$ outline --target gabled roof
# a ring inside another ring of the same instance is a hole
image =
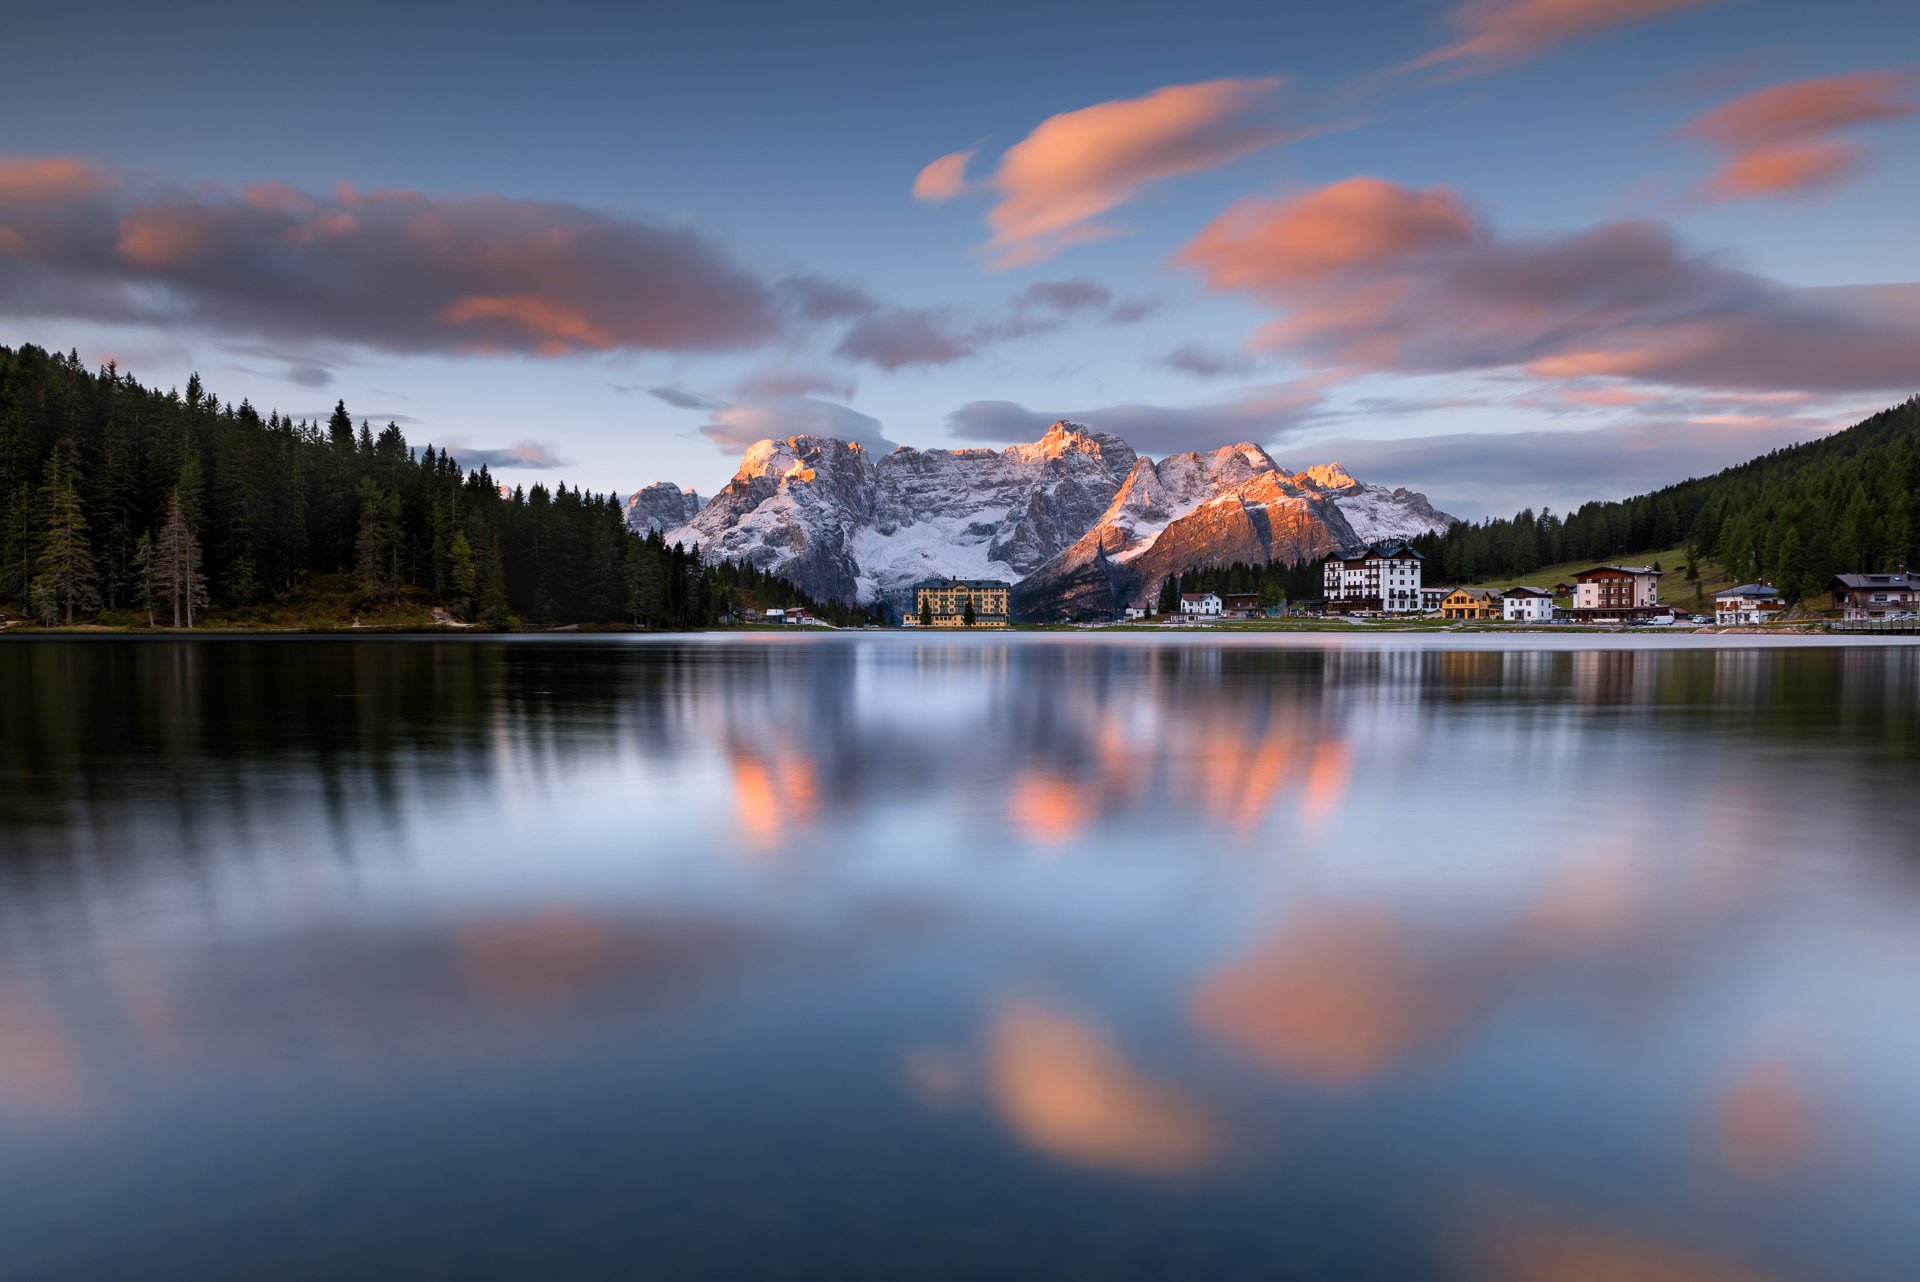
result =
[[[1770,585],[1750,583],[1715,593],[1715,599],[1738,597],[1780,597],[1779,591]]]
[[[1500,595],[1506,598],[1551,598],[1552,593],[1540,588],[1522,585],[1507,590]]]
[[[1833,581],[1849,588],[1862,589],[1880,588],[1911,589],[1920,589],[1920,576],[1904,572],[1889,574],[1841,574],[1834,577]]]
[[[1218,597],[1217,593],[1205,592],[1207,593],[1181,593],[1181,601],[1187,601],[1198,602],[1206,599],[1209,597]]]
[[[1580,572],[1575,576],[1576,580],[1583,580],[1589,576],[1609,571],[1631,575],[1662,575],[1665,571],[1658,571],[1649,566],[1627,566],[1608,564]]]

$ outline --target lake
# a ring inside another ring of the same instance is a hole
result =
[[[1728,638],[760,635],[665,638],[11,639],[0,643],[0,1279],[1316,1279],[1346,1282],[1913,1282],[1920,1264],[1920,647]]]

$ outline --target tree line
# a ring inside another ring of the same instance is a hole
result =
[[[89,620],[191,627],[210,610],[245,618],[304,599],[321,582],[339,587],[349,608],[375,611],[404,601],[436,603],[461,620],[493,627],[627,622],[649,628],[704,627],[750,603],[807,607],[834,623],[864,622],[865,615],[838,603],[817,603],[791,584],[747,564],[704,564],[695,550],[629,531],[618,498],[565,485],[501,488],[485,466],[469,471],[446,451],[411,446],[396,423],[376,432],[339,403],[324,424],[221,402],[192,376],[183,393],[144,387],[112,363],[90,372],[73,352],[63,356],[27,346],[0,349],[0,599],[49,624]]]
[[[1425,558],[1424,579],[1433,584],[1520,578],[1544,566],[1579,560],[1603,562],[1625,553],[1682,548],[1689,579],[1699,578],[1699,562],[1713,559],[1734,581],[1768,580],[1793,602],[1820,593],[1835,574],[1920,567],[1920,399],[1915,397],[1821,440],[1782,448],[1709,477],[1692,479],[1626,500],[1588,503],[1564,517],[1528,509],[1511,518],[1464,524],[1412,541]]]

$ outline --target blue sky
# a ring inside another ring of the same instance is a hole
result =
[[[750,435],[814,429],[921,447],[1013,441],[1035,421],[1072,413],[1156,453],[1256,439],[1289,466],[1341,458],[1366,479],[1414,486],[1462,516],[1629,493],[1829,430],[1920,389],[1919,115],[1920,11],[1909,6],[1653,0],[1467,0],[1358,6],[1076,4],[635,6],[628,9],[352,6],[290,15],[237,6],[72,6],[13,15],[0,57],[0,342],[72,347],[165,386],[196,370],[220,396],[303,415],[348,409],[488,460],[509,482],[559,478],[623,492],[662,478],[713,491]],[[915,179],[931,161],[973,148],[960,192],[916,200]],[[997,225],[1064,227],[986,247]]]

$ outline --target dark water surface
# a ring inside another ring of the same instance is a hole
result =
[[[1432,638],[1329,640],[879,636],[740,639],[38,641],[0,642],[0,1279],[1261,1278],[1391,1282],[1914,1282],[1920,1253],[1920,648],[1495,639],[1464,651]]]

